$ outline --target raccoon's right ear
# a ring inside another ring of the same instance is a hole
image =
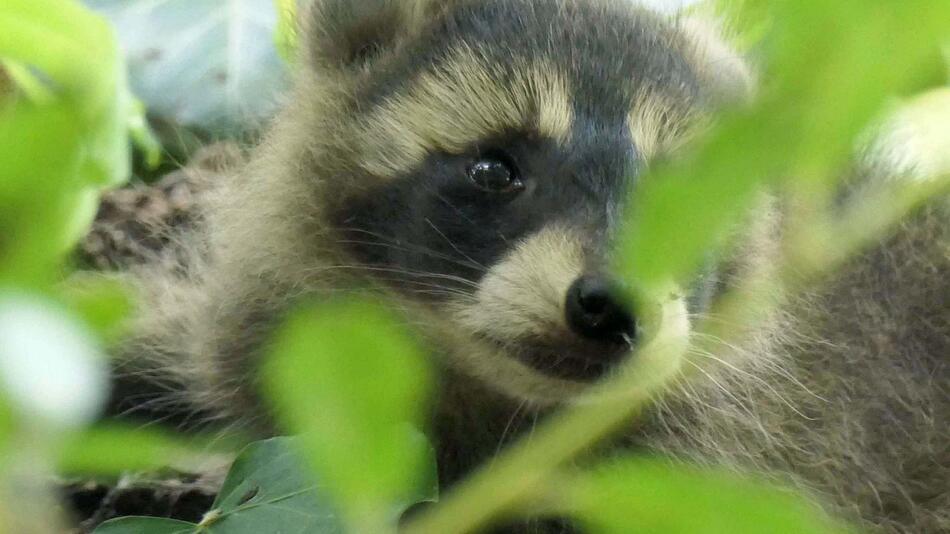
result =
[[[432,2],[424,0],[313,0],[305,19],[304,33],[307,37],[305,54],[310,65],[318,72],[335,72],[342,73],[358,71],[370,65],[380,56],[397,46],[404,39],[415,32],[422,24]]]

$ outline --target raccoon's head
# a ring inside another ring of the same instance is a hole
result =
[[[558,402],[588,387],[632,352],[644,326],[609,269],[612,247],[630,194],[649,162],[668,155],[716,102],[746,90],[749,81],[740,61],[703,31],[639,8],[630,0],[474,0],[468,1],[322,0],[311,14],[307,58],[325,111],[335,118],[323,121],[321,136],[330,137],[320,172],[328,178],[321,194],[335,234],[350,262],[419,311],[416,317],[457,368],[515,397],[543,403]],[[699,302],[707,284],[697,283],[678,296],[684,325],[687,301]]]

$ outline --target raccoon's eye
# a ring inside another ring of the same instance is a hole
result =
[[[501,157],[483,157],[474,161],[468,168],[468,176],[479,188],[486,191],[504,193],[520,191],[524,186],[519,178],[513,165]]]

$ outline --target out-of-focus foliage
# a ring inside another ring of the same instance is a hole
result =
[[[158,470],[169,466],[184,470],[199,470],[202,466],[218,458],[220,454],[225,454],[231,444],[227,441],[213,440],[209,437],[195,437],[186,441],[179,436],[160,429],[141,428],[116,424],[101,423],[92,427],[71,433],[57,443],[55,458],[55,465],[58,472],[79,475],[92,473],[117,476],[124,472]]]
[[[273,0],[278,13],[278,23],[275,38],[278,50],[284,60],[288,62],[292,62],[296,53],[298,37],[297,18],[298,5],[297,0]]]
[[[274,38],[278,17],[272,0],[201,0],[175,1],[84,0],[86,4],[114,23],[128,63],[131,84],[137,96],[144,101],[150,112],[174,123],[227,135],[234,135],[257,126],[273,113],[279,93],[288,80],[286,65],[278,55]]]
[[[379,532],[392,526],[405,506],[416,501],[413,488],[435,486],[435,466],[426,463],[428,444],[408,425],[420,426],[430,387],[427,369],[416,342],[394,322],[393,316],[380,306],[361,301],[350,301],[323,305],[295,314],[277,335],[269,365],[264,374],[269,393],[286,428],[298,433],[306,456],[343,512],[347,525],[361,532]]]
[[[669,461],[640,458],[627,458],[602,465],[588,472],[564,480],[566,508],[592,532],[611,534],[624,534],[634,532],[641,534],[788,534],[812,533],[843,534],[848,531],[832,522],[815,506],[806,503],[792,493],[741,478],[733,473],[703,471],[695,468],[672,465]]]
[[[40,281],[50,276],[63,252],[85,231],[95,211],[98,190],[125,182],[129,173],[128,127],[138,119],[125,80],[125,66],[107,23],[70,1],[40,0],[7,0],[0,9],[0,68],[7,80],[0,88],[0,217],[4,238],[0,246],[0,280],[12,279]]]
[[[45,504],[50,498],[42,478],[61,453],[69,458],[68,438],[98,415],[107,395],[107,368],[96,334],[114,332],[125,300],[115,285],[93,283],[82,288],[62,280],[68,252],[92,222],[101,190],[121,184],[129,177],[130,136],[140,141],[152,160],[155,153],[142,114],[126,84],[126,68],[109,23],[72,0],[6,0],[0,4],[0,518],[0,532],[31,532],[56,529],[58,514]],[[90,454],[84,467],[101,468],[115,458],[90,441],[83,442],[83,451]],[[121,447],[134,433],[126,433],[109,442],[115,452]]]
[[[82,422],[95,412],[104,397],[104,371],[93,337],[56,303],[51,284],[57,280],[66,251],[88,227],[101,189],[122,183],[129,173],[129,126],[140,120],[125,82],[125,67],[107,23],[70,0],[9,0],[0,7],[0,93],[0,228],[0,306],[4,310],[0,328],[10,330],[0,338],[4,378],[16,382],[18,405],[38,407],[55,419],[53,412]]]
[[[911,0],[902,2],[850,0],[830,3],[821,0],[745,1],[734,3],[734,16],[747,27],[768,25],[770,29],[761,45],[764,58],[763,84],[753,106],[725,118],[715,134],[684,162],[653,174],[635,194],[618,262],[632,284],[646,292],[665,285],[668,279],[685,280],[710,252],[710,244],[720,242],[745,211],[763,185],[784,184],[816,197],[816,203],[828,202],[847,160],[852,156],[857,135],[881,114],[889,99],[946,81],[937,43],[950,31],[950,4],[941,0]]]
[[[84,319],[87,326],[105,345],[115,341],[123,334],[122,322],[131,310],[133,304],[124,286],[119,281],[104,278],[78,277],[61,286],[60,297],[67,307]]]

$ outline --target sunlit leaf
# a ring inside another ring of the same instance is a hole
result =
[[[13,411],[4,395],[0,394],[0,457],[4,457],[5,449],[8,445],[8,441],[15,429],[15,420]]]
[[[278,13],[278,23],[275,37],[278,50],[282,57],[286,61],[292,61],[296,54],[297,43],[298,39],[297,30],[297,0],[274,0],[274,6]]]
[[[0,224],[5,230],[0,242],[0,279],[23,281],[46,281],[59,262],[76,225],[73,221],[81,216],[79,208],[83,189],[77,177],[82,156],[81,131],[75,114],[68,102],[59,102],[40,108],[15,105],[0,116],[0,159],[4,164],[0,169]],[[36,161],[43,161],[44,165],[36,165]]]
[[[90,277],[74,277],[62,286],[62,296],[69,308],[84,321],[100,338],[107,342],[114,340],[122,333],[121,324],[132,308],[131,298],[126,288],[118,280],[101,277]]]
[[[850,531],[832,521],[814,505],[788,491],[781,490],[762,483],[750,481],[726,472],[708,472],[685,466],[675,466],[668,461],[629,458],[608,463],[593,471],[581,474],[564,484],[567,505],[591,533],[622,534],[634,532],[642,534],[841,534]]]
[[[72,434],[58,447],[57,468],[59,472],[74,474],[118,475],[128,471],[153,471],[172,466],[183,471],[199,472],[213,463],[220,463],[229,443],[195,437],[187,438],[170,434],[156,429],[138,428],[112,424],[101,424]]]
[[[136,99],[132,104],[132,110],[129,115],[129,133],[135,146],[144,154],[145,164],[150,169],[154,169],[160,164],[162,155],[162,146],[156,135],[149,126],[146,120],[146,112],[144,104],[140,101]]]
[[[0,54],[7,78],[17,85],[17,98],[3,106],[0,116],[0,157],[5,164],[0,170],[0,214],[7,239],[0,247],[0,278],[42,279],[46,272],[85,232],[94,214],[99,190],[124,182],[129,174],[128,129],[131,98],[125,83],[125,67],[108,23],[72,0],[7,0],[0,8]]]
[[[25,98],[36,103],[48,103],[55,98],[51,89],[42,81],[24,64],[8,59],[0,59],[0,67],[9,86],[4,91],[3,84],[0,84],[0,96],[7,92],[19,94],[21,98]]]
[[[266,385],[280,417],[288,428],[301,434],[301,442],[312,465],[346,515],[349,524],[367,526],[366,522],[377,526],[395,519],[393,503],[412,502],[413,489],[429,466],[424,463],[427,446],[408,429],[409,424],[420,426],[424,403],[429,390],[429,376],[416,344],[381,306],[358,301],[327,304],[306,309],[294,315],[276,337],[265,373]]]
[[[618,268],[634,285],[647,292],[663,286],[669,278],[683,282],[720,246],[742,218],[761,188],[781,183],[813,196],[828,198],[854,151],[857,135],[875,119],[889,99],[938,82],[942,68],[937,51],[938,38],[947,28],[936,20],[950,20],[950,4],[937,0],[915,0],[897,3],[880,0],[870,3],[856,0],[829,3],[819,0],[784,0],[766,4],[759,0],[745,0],[741,3],[747,20],[759,17],[776,22],[764,42],[768,80],[752,108],[727,116],[711,138],[702,143],[695,154],[646,178],[634,193],[630,218],[621,237]],[[902,31],[916,25],[916,32]]]

